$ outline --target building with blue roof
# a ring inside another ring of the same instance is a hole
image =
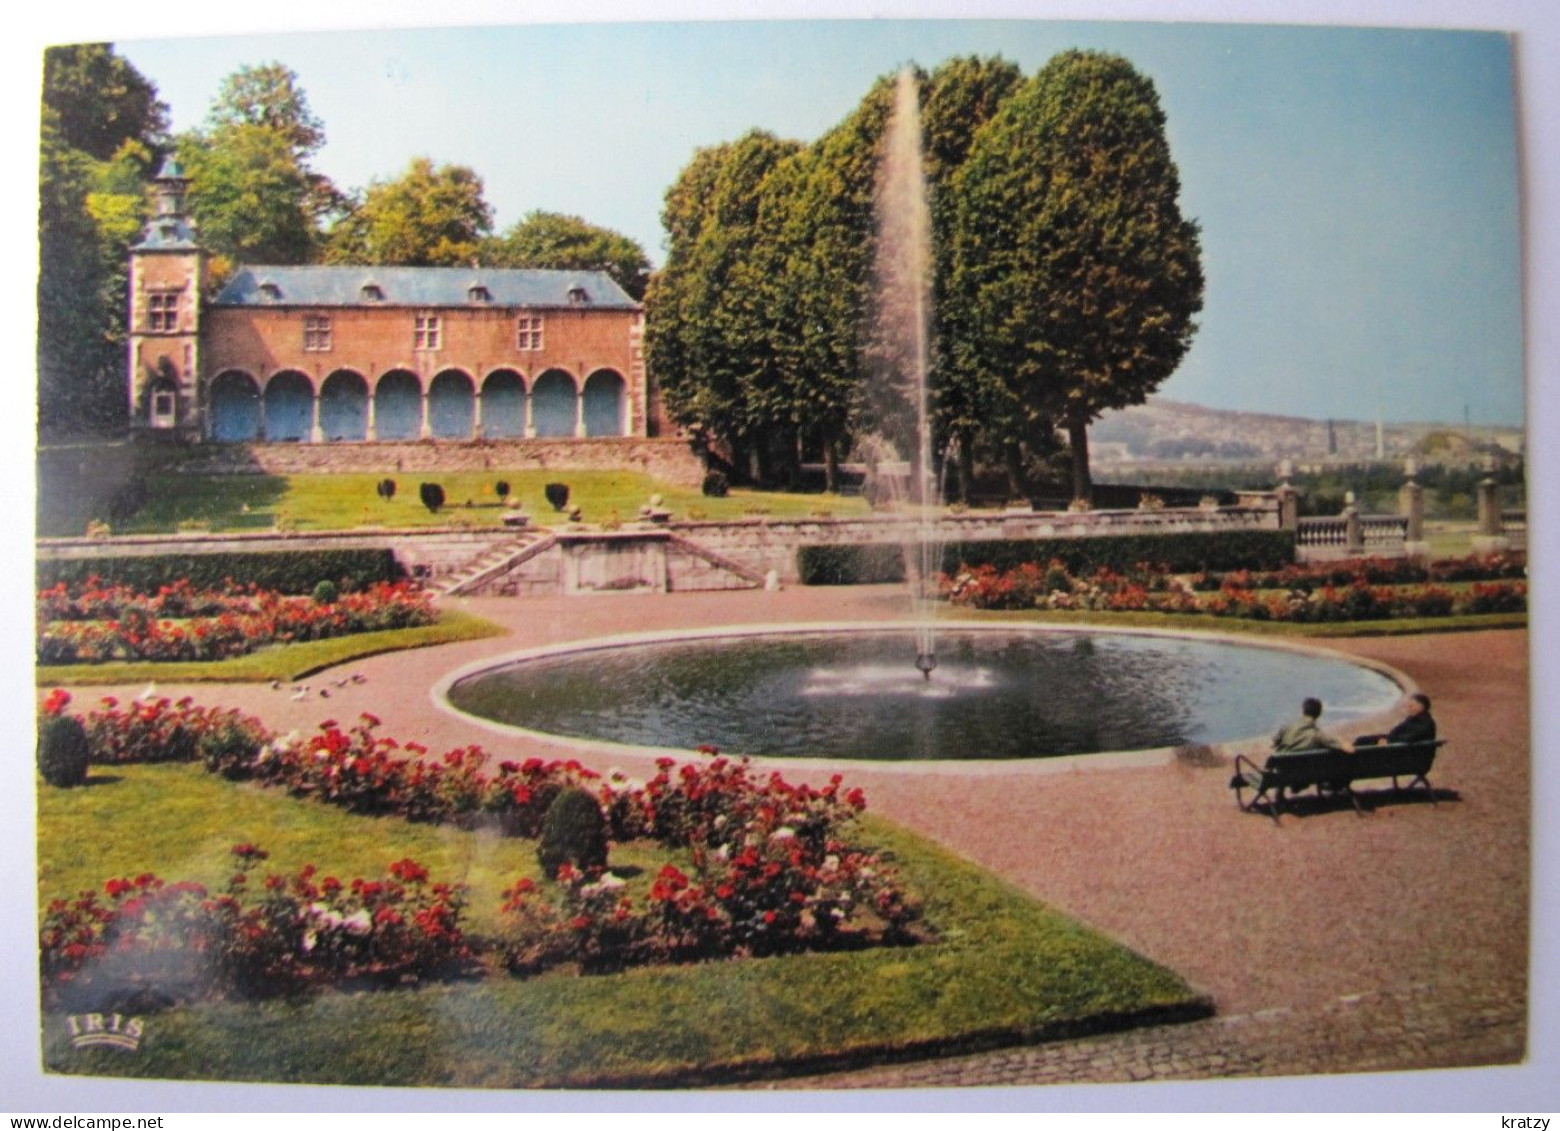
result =
[[[643,308],[604,272],[447,267],[245,265],[237,268],[215,294],[208,293],[207,259],[185,207],[189,180],[171,158],[157,175],[157,209],[130,255],[129,413],[135,426],[212,443],[348,444],[423,440],[450,441],[543,438],[647,437],[657,433],[642,355]]]

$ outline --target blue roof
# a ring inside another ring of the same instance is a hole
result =
[[[146,225],[142,237],[131,249],[137,251],[167,251],[192,252],[200,249],[199,241],[193,226],[187,218],[181,215],[163,215],[154,217]]]
[[[240,268],[213,301],[220,306],[324,306],[347,307],[400,306],[437,307],[567,307],[581,305],[591,308],[636,310],[640,308],[607,273],[596,271],[583,271],[465,267],[320,266],[249,266]],[[571,300],[571,291],[583,291],[583,302]],[[370,297],[375,287],[379,297]]]

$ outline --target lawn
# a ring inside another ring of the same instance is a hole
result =
[[[297,530],[333,530],[372,526],[392,528],[499,524],[503,509],[494,487],[502,479],[535,523],[558,526],[569,521],[567,513],[553,509],[543,494],[547,482],[564,482],[570,487],[569,507],[579,506],[584,522],[632,521],[654,493],[679,518],[727,519],[759,514],[796,518],[823,513],[839,515],[868,513],[867,503],[860,498],[734,490],[724,498],[708,498],[696,489],[663,484],[642,473],[609,471],[492,471],[486,472],[271,475],[162,475],[132,516],[113,524],[114,534],[174,532],[182,528],[218,531],[270,530],[277,526]],[[85,522],[80,506],[39,504],[39,535],[70,536],[83,534]],[[419,486],[435,482],[445,491],[446,503],[437,513],[429,511],[419,499]],[[385,477],[394,478],[398,489],[389,501],[378,496],[375,486]],[[84,516],[105,519],[107,513]]]
[[[429,1086],[532,1087],[670,1086],[722,1082],[889,1056],[1019,1043],[1122,1025],[1207,1015],[1210,1005],[1183,980],[928,842],[882,820],[865,818],[859,840],[894,860],[909,887],[920,893],[936,940],[919,946],[658,967],[587,977],[561,972],[525,980],[502,974],[406,990],[322,994],[299,1001],[201,1004],[146,1016],[141,1050],[70,1049],[59,1017],[46,1020],[46,1065],[55,1072],[170,1078]],[[190,765],[130,765],[99,773],[95,784],[68,792],[39,785],[40,902],[147,869],[166,877],[221,882],[229,845],[247,839],[273,853],[266,870],[289,870],[309,861],[341,876],[378,874],[390,860],[409,855],[429,866],[434,878],[470,884],[469,924],[489,930],[501,888],[537,870],[531,842],[347,813],[256,787],[234,785]],[[614,848],[613,861],[652,870],[666,850],[638,843]]]
[[[158,679],[167,682],[254,681],[291,680],[337,665],[381,653],[501,635],[508,631],[487,620],[460,611],[441,608],[436,623],[410,628],[352,634],[321,640],[271,646],[246,655],[209,662],[120,662],[36,666],[35,683],[40,686],[85,686]]]

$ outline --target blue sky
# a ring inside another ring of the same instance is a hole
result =
[[[1162,394],[1215,406],[1316,416],[1461,421],[1465,406],[1475,423],[1521,423],[1523,416],[1520,227],[1516,125],[1509,40],[1495,33],[1183,24],[881,21],[621,24],[395,30],[118,42],[119,50],[159,87],[178,129],[200,124],[223,77],[242,65],[278,60],[295,70],[328,135],[315,166],[345,188],[397,176],[416,155],[473,167],[483,178],[501,230],[536,208],[569,212],[632,235],[658,263],[663,255],[659,211],[664,191],[696,150],[759,127],[808,141],[845,116],[875,78],[910,60],[929,68],[956,54],[1002,54],[1031,74],[1058,50],[1080,46],[1124,53],[1159,88],[1183,182],[1183,209],[1203,224],[1208,297],[1193,350]]]

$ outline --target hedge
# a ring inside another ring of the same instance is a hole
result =
[[[224,552],[205,554],[105,557],[38,561],[36,569],[37,588],[46,589],[63,582],[75,586],[95,576],[108,584],[122,584],[143,592],[154,592],[160,587],[186,578],[197,588],[220,588],[228,579],[291,595],[310,594],[321,580],[335,581],[343,590],[357,590],[375,582],[400,580],[406,574],[389,549],[333,549],[308,551]]]
[[[906,576],[902,546],[895,544],[860,544],[856,545],[804,545],[797,549],[797,571],[803,585],[841,585],[903,582]]]
[[[1112,535],[1095,537],[976,541],[948,543],[943,556],[943,571],[952,574],[961,566],[989,565],[1004,571],[1026,563],[1046,564],[1057,559],[1074,575],[1091,573],[1103,565],[1121,573],[1141,563],[1154,563],[1176,573],[1231,569],[1278,569],[1295,561],[1296,543],[1293,530],[1240,530],[1162,534]]]

